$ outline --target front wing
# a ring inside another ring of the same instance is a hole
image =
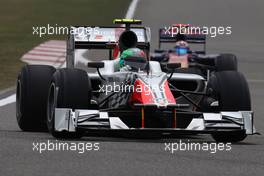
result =
[[[218,113],[204,113],[198,118],[193,118],[190,124],[185,128],[130,128],[118,117],[110,117],[107,112],[101,112],[98,110],[75,110],[64,108],[55,108],[55,131],[62,131],[75,132],[78,130],[97,131],[104,130],[117,131],[121,132],[126,131],[149,132],[174,133],[182,134],[186,134],[213,133],[217,131],[234,131],[243,130],[249,135],[255,134],[256,132],[253,122],[253,112],[251,111],[222,112]]]

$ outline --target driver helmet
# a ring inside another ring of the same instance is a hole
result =
[[[175,50],[176,54],[181,55],[186,55],[188,53],[189,47],[187,42],[185,41],[177,41],[175,45]]]
[[[146,55],[144,51],[138,48],[131,48],[124,50],[121,54],[119,64],[121,69],[124,65],[125,67],[124,59],[127,58],[131,57],[132,58],[136,58],[144,60],[146,60]]]

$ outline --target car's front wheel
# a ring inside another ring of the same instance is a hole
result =
[[[47,131],[46,120],[46,109],[49,86],[52,76],[56,69],[51,66],[41,65],[27,65],[22,68],[17,80],[16,97],[16,115],[18,126],[24,131]]]
[[[221,72],[217,72],[211,75],[208,84],[207,88],[207,92],[214,98],[212,99],[218,100],[219,104],[218,111],[251,111],[251,102],[249,88],[247,82],[245,78],[241,73],[234,71],[223,71]],[[216,141],[223,142],[238,142],[244,140],[247,136],[244,130],[233,132],[217,132],[212,134],[212,136]]]
[[[237,57],[233,54],[220,54],[215,60],[216,71],[220,72],[221,71],[236,71],[238,70],[237,61]]]
[[[53,76],[52,83],[51,81],[49,92],[47,110],[47,123],[49,131],[54,137],[59,138],[78,138],[82,137],[82,132],[78,131],[74,133],[66,132],[59,132],[55,130],[55,108],[69,108],[74,110],[77,109],[89,109],[90,106],[91,94],[92,93],[90,80],[86,72],[78,69],[73,69],[65,68],[56,71]]]

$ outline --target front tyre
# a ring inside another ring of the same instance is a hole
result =
[[[236,71],[238,70],[237,61],[237,57],[233,54],[220,54],[215,60],[216,71],[220,72],[221,71]]]
[[[55,131],[55,108],[69,108],[74,110],[77,109],[89,109],[90,105],[91,95],[92,92],[90,80],[86,72],[78,69],[73,69],[65,68],[56,71],[53,76],[52,83],[51,81],[49,92],[47,110],[47,125],[50,133],[56,138],[78,138],[82,137],[82,132],[77,131],[73,133],[67,132],[61,132]]]
[[[48,92],[50,83],[52,76],[56,69],[51,66],[41,65],[25,65],[21,70],[19,74],[17,79],[16,98],[16,115],[18,126],[24,131],[47,131],[46,120],[46,111]]]
[[[218,100],[219,104],[218,111],[251,111],[251,102],[249,88],[247,82],[245,78],[241,73],[234,71],[223,71],[221,72],[217,72],[211,75],[210,79],[208,83],[207,91],[212,95],[213,99]],[[212,136],[216,141],[221,142],[238,142],[244,140],[247,136],[244,130],[239,131],[231,132],[217,132],[212,134]]]

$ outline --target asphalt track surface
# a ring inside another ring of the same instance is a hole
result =
[[[202,176],[207,175],[244,175],[259,176],[264,174],[264,139],[263,135],[257,136],[251,136],[241,143],[232,145],[232,151],[219,151],[214,154],[203,151],[178,151],[172,154],[164,150],[164,142],[179,142],[180,139],[152,139],[144,140],[104,137],[105,138],[91,137],[87,137],[75,142],[89,142],[100,143],[100,151],[87,151],[83,154],[79,154],[74,151],[48,151],[41,153],[32,150],[32,142],[46,142],[49,140],[56,142],[49,134],[43,133],[33,133],[21,132],[16,123],[15,116],[15,103],[0,108],[0,175],[81,175],[193,175],[198,175]],[[208,40],[208,53],[233,52],[239,57],[239,68],[246,76],[249,81],[251,92],[253,106],[255,113],[255,123],[256,127],[260,133],[264,134],[264,112],[263,108],[264,100],[264,77],[263,44],[264,38],[262,33],[264,26],[263,20],[264,18],[264,1],[260,0],[251,1],[247,0],[217,1],[219,0],[186,0],[182,1],[168,0],[141,0],[136,11],[136,17],[142,19],[146,25],[152,27],[152,50],[157,44],[157,31],[160,26],[168,25],[175,22],[186,23],[190,23],[198,25],[217,26],[232,26],[232,36],[224,36]],[[213,141],[210,136],[196,136],[189,141],[201,143],[204,142],[212,143]],[[3,97],[12,92],[8,92],[1,95]],[[188,142],[186,138],[182,140]]]

